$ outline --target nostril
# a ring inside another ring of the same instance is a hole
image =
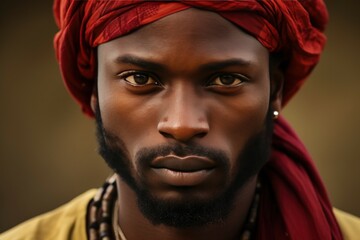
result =
[[[208,133],[204,132],[201,132],[203,133],[199,133],[198,132],[197,137],[201,138],[206,137],[204,136]]]
[[[190,141],[194,138],[202,138],[206,136],[209,131],[209,125],[207,119],[203,117],[198,117],[194,114],[172,114],[175,116],[171,118],[166,117],[161,119],[158,123],[157,128],[158,132],[164,137],[170,139],[175,139],[182,142]]]
[[[167,133],[163,131],[159,131],[161,135],[162,134],[164,137],[169,138],[173,137],[170,135],[172,134]]]
[[[188,141],[194,138],[202,138],[206,136],[208,132],[203,129],[189,128],[184,127],[180,128],[173,128],[169,127],[167,128],[159,129],[159,132],[163,137],[168,138],[172,138],[181,141]]]

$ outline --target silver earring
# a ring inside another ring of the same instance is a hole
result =
[[[277,119],[279,115],[279,112],[277,111],[273,111],[273,119]]]

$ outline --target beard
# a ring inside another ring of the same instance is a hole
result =
[[[104,129],[99,109],[96,112],[97,136],[99,147],[99,152],[111,169],[120,176],[123,181],[134,191],[137,197],[137,205],[144,216],[154,225],[165,224],[163,225],[179,228],[197,227],[211,224],[224,222],[234,206],[237,192],[253,177],[257,174],[269,158],[271,138],[273,130],[273,124],[271,111],[269,111],[264,122],[264,127],[262,131],[248,141],[244,147],[242,153],[236,158],[236,174],[224,190],[212,199],[191,199],[169,200],[160,199],[153,195],[144,182],[142,178],[141,170],[151,162],[155,157],[171,154],[182,156],[193,155],[206,157],[215,161],[223,166],[226,172],[226,176],[230,176],[229,159],[223,151],[192,144],[191,145],[175,144],[163,145],[151,148],[143,148],[136,154],[133,162],[138,165],[136,167],[140,170],[138,180],[132,174],[132,161],[126,156],[128,155],[123,141],[113,134]]]

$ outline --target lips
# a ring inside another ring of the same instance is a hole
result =
[[[153,160],[151,167],[159,180],[164,183],[168,185],[175,186],[195,186],[204,183],[209,180],[214,172],[213,170],[216,168],[216,163],[212,160],[205,157],[193,156],[180,157],[172,155],[163,157],[159,157]]]
[[[209,159],[205,157],[196,156],[192,156],[180,157],[172,155],[168,155],[170,156],[160,157],[156,158],[152,163],[151,166],[158,169],[163,168],[173,171],[178,172],[193,172],[212,169],[216,167],[216,165],[214,161]]]

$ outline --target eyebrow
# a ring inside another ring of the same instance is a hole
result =
[[[132,55],[127,54],[127,55],[120,56],[115,59],[115,63],[122,64],[129,64],[137,66],[146,69],[151,69],[157,71],[163,71],[167,69],[167,67],[163,64],[148,60]],[[251,63],[253,62],[238,58],[233,58],[231,59],[223,60],[206,63],[200,66],[199,69],[201,71],[214,71],[223,69],[229,67],[236,66],[240,66],[245,67],[253,64]]]
[[[203,71],[211,71],[223,69],[229,67],[236,66],[240,66],[244,67],[249,66],[253,63],[250,61],[249,61],[239,58],[232,58],[234,59],[229,59],[221,61],[216,61],[204,64],[205,65],[201,65],[199,69]]]
[[[146,69],[160,70],[164,70],[166,69],[165,65],[148,60],[132,55],[128,55],[128,54],[116,58],[114,62],[120,64],[129,64],[133,65]]]

